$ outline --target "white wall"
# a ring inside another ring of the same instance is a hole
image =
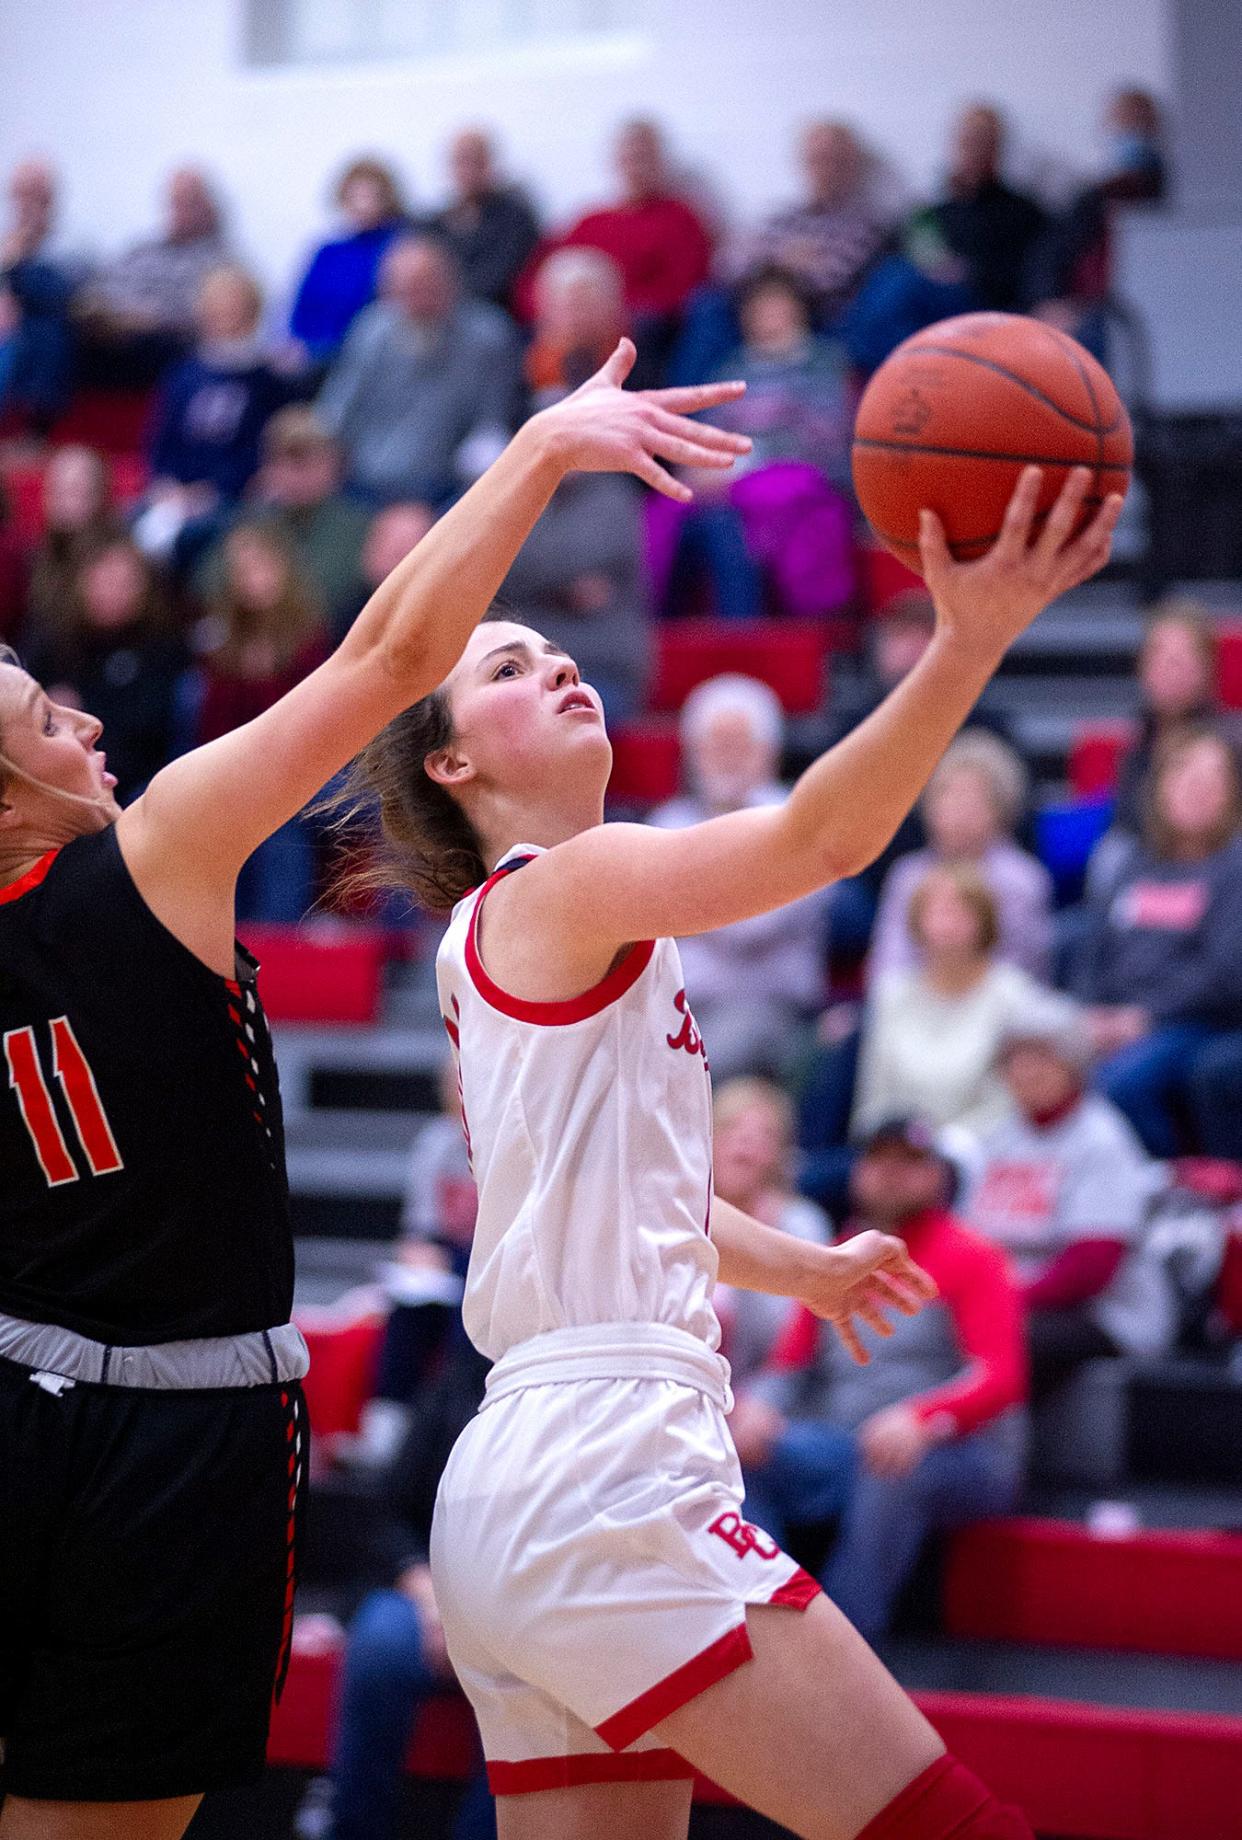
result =
[[[1094,163],[1099,96],[1119,79],[1166,89],[1170,70],[1163,0],[747,0],[643,0],[639,33],[606,53],[463,61],[434,66],[375,64],[270,72],[242,64],[242,0],[0,0],[0,170],[33,151],[52,154],[66,176],[66,227],[78,240],[108,251],[149,228],[159,179],[176,161],[199,159],[215,170],[231,198],[242,243],[278,287],[323,222],[323,181],[345,155],[368,148],[393,153],[423,202],[439,190],[439,151],[453,126],[477,118],[497,124],[517,170],[556,215],[598,196],[607,187],[606,136],[617,117],[642,108],[667,119],[688,162],[718,174],[729,207],[752,213],[790,191],[789,142],[797,124],[816,113],[847,114],[920,186],[936,175],[948,116],[962,98],[990,96],[1010,110],[1020,131],[1019,164],[1034,171],[1062,156],[1079,169]]]

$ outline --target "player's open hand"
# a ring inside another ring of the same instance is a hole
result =
[[[752,447],[749,439],[688,419],[694,414],[739,398],[746,388],[741,381],[637,392],[622,388],[636,360],[635,346],[625,337],[600,370],[576,391],[533,418],[563,470],[631,472],[662,494],[684,503],[693,499],[692,489],[661,464],[724,472]]]
[[[1051,601],[1094,575],[1107,561],[1123,501],[1118,493],[1106,497],[1084,529],[1074,536],[1092,476],[1087,466],[1072,469],[1040,530],[1036,526],[1036,511],[1042,477],[1040,466],[1025,467],[1008,505],[1001,531],[991,548],[978,561],[956,562],[951,556],[940,519],[928,509],[920,513],[920,552],[923,575],[935,602],[940,627],[962,641],[990,653],[1003,651]]]
[[[815,1315],[831,1323],[850,1356],[861,1366],[871,1360],[858,1331],[864,1325],[885,1338],[894,1333],[890,1312],[911,1317],[939,1294],[932,1278],[914,1261],[900,1238],[869,1229],[836,1246],[823,1248],[812,1284],[804,1291],[801,1299]]]

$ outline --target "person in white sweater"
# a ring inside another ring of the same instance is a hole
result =
[[[955,1126],[977,1137],[1010,1114],[1012,1103],[996,1065],[998,1045],[1008,1025],[1044,993],[1027,972],[996,958],[999,924],[996,900],[977,870],[961,865],[944,865],[931,870],[914,889],[908,906],[908,926],[922,961],[912,968],[883,974],[873,983],[864,1019],[851,1130],[860,1135],[890,1115],[918,1114],[939,1128]]]

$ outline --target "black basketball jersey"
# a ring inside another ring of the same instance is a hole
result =
[[[236,978],[216,975],[171,934],[145,904],[127,870],[113,826],[52,852],[0,896],[0,1313],[63,1326],[104,1342],[134,1345],[262,1330],[288,1320],[292,1302],[292,1249],[280,1101],[271,1041],[255,983],[256,964],[239,946]]]

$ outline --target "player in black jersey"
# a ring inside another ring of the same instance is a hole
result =
[[[684,418],[740,394],[741,385],[625,394],[634,348],[625,340],[597,377],[531,422],[376,592],[335,655],[257,720],[168,765],[123,813],[116,804],[95,718],[55,704],[10,654],[0,656],[0,1697],[0,1840],[176,1840],[206,1790],[245,1780],[262,1769],[271,1697],[288,1657],[306,1432],[300,1393],[306,1349],[291,1323],[292,1264],[278,1086],[252,962],[234,940],[233,889],[244,860],[390,720],[446,678],[535,521],[568,470],[629,471],[674,498],[689,496],[659,462],[725,468],[749,443]]]

